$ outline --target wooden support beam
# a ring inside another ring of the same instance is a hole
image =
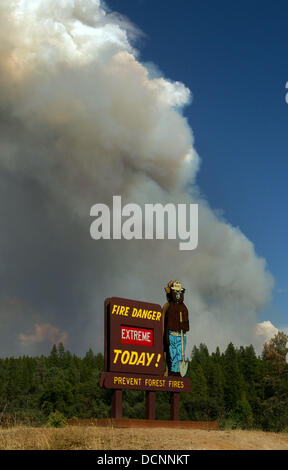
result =
[[[179,420],[179,407],[180,397],[180,393],[172,392],[170,396],[170,404],[171,402],[170,412],[171,420]]]
[[[154,391],[146,391],[146,411],[145,409],[146,414],[145,418],[151,420],[155,419],[155,412],[156,396],[156,392]]]
[[[112,400],[112,418],[122,418],[122,390],[116,390],[118,389],[114,390]]]

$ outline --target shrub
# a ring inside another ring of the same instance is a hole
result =
[[[248,429],[252,427],[253,423],[253,415],[251,407],[248,401],[246,400],[239,400],[236,404],[236,405],[231,415],[232,420],[234,423],[235,428]]]
[[[51,427],[57,427],[55,428],[65,427],[67,424],[67,420],[65,416],[57,410],[54,412],[50,413],[47,424]]]

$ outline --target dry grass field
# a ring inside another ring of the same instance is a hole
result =
[[[5,429],[0,429],[0,450],[7,450],[262,450],[288,450],[288,433],[279,434],[257,431],[221,430],[171,429],[127,429],[111,427],[83,426],[68,426],[64,428],[47,428],[17,427]]]

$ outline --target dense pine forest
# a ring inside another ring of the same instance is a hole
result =
[[[286,360],[288,336],[280,331],[273,339],[264,345],[261,356],[256,356],[253,346],[236,348],[231,342],[222,354],[218,348],[210,354],[206,345],[202,344],[193,348],[189,364],[188,375],[191,379],[192,393],[181,393],[180,416],[182,420],[217,420],[222,427],[249,429],[253,428],[278,432],[288,430],[288,365]],[[9,358],[0,359],[0,426],[23,423],[31,425],[45,425],[56,415],[64,418],[101,418],[111,416],[111,403],[112,391],[99,388],[99,381],[104,365],[103,354],[96,354],[90,349],[83,358],[72,355],[60,342],[58,346],[54,345],[49,356]],[[145,392],[125,391],[123,395],[123,416],[133,418],[144,418],[145,408]],[[170,419],[169,393],[157,392],[156,419]]]

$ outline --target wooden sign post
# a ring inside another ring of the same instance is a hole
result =
[[[191,392],[190,379],[176,376],[163,377],[163,325],[162,310],[161,305],[114,297],[105,300],[104,309],[105,338],[104,345],[104,371],[101,376],[100,383],[101,387],[114,389],[112,404],[112,418],[122,418],[122,389],[146,391],[146,419],[155,419],[156,391],[171,392],[171,420],[179,420],[179,404],[180,392]]]

